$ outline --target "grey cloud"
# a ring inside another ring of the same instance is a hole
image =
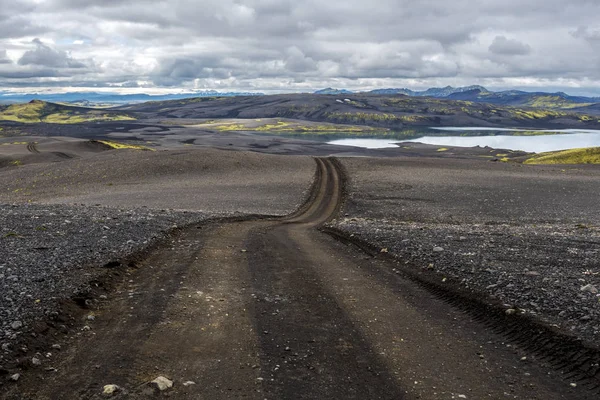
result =
[[[18,61],[19,65],[37,65],[56,68],[85,68],[85,64],[74,59],[69,55],[66,52],[54,49],[44,43],[39,39],[37,38],[32,41],[36,47],[35,49],[26,51]]]
[[[600,29],[592,29],[586,26],[579,26],[576,30],[571,33],[575,38],[581,38],[591,42],[599,42],[600,40]]]
[[[146,81],[162,86],[220,85],[240,84],[249,87],[266,84],[286,88],[291,85],[335,86],[335,82],[379,82],[382,86],[445,81],[476,83],[488,79],[516,79],[560,82],[564,77],[576,81],[600,80],[600,58],[589,47],[600,45],[600,33],[596,19],[600,12],[600,2],[587,0],[502,0],[426,0],[379,0],[374,4],[359,0],[143,0],[90,2],[85,0],[12,1],[0,10],[0,47],[24,56],[11,69],[15,81],[20,70],[24,80],[39,81],[29,75],[37,71],[65,75],[66,81],[103,85],[146,85]],[[35,36],[55,41],[56,45],[49,46],[38,40],[33,50],[30,41]],[[82,46],[71,45],[77,38],[91,38]]]
[[[528,55],[531,51],[531,47],[526,44],[514,39],[509,39],[504,36],[496,36],[489,49],[492,53],[503,55]]]
[[[10,64],[13,62],[8,58],[6,50],[0,50],[0,64]]]

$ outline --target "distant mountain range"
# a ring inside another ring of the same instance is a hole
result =
[[[378,89],[367,92],[371,94],[386,95],[404,95],[412,97],[429,97],[453,100],[459,100],[512,106],[523,107],[567,109],[576,109],[589,106],[593,104],[600,103],[600,97],[592,97],[572,96],[562,92],[551,93],[543,92],[528,92],[516,90],[494,92],[489,90],[482,86],[474,85],[475,86],[460,87],[456,88],[449,86],[441,88],[432,88],[422,91],[415,91],[405,88],[396,88]],[[317,94],[332,94],[336,95],[345,94],[352,94],[352,92],[342,89],[336,89],[328,88],[315,92]]]
[[[550,93],[544,92],[529,92],[514,90],[493,92],[482,86],[475,86],[432,88],[422,91],[416,91],[405,88],[394,88],[378,89],[367,92],[354,92],[344,89],[326,88],[313,93],[320,95],[328,95],[347,96],[358,93],[387,96],[402,95],[413,97],[427,97],[451,100],[458,100],[509,106],[569,110],[600,115],[600,97],[571,96],[563,92]],[[85,107],[90,106],[102,106],[134,104],[152,101],[163,101],[193,98],[248,96],[261,96],[263,93],[233,92],[220,92],[212,90],[204,91],[162,95],[85,92],[50,93],[13,93],[0,90],[0,104],[26,103],[32,100],[38,100],[57,103],[66,103],[72,105]]]
[[[16,94],[9,92],[4,92],[0,91],[0,103],[8,104],[17,103],[26,103],[32,100],[39,100],[48,102],[69,103],[81,106],[92,106],[102,104],[127,104],[140,103],[150,101],[158,101],[175,100],[199,97],[221,97],[244,96],[253,96],[262,95],[262,93],[232,92],[219,92],[212,90],[207,91],[203,91],[175,94],[158,95],[140,94],[129,94],[85,92],[51,93],[40,93]]]
[[[344,89],[325,88],[327,89],[322,89],[314,92],[314,94],[327,95],[338,95],[347,94],[351,94],[354,92]]]

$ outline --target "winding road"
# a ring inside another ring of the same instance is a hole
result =
[[[115,398],[145,398],[166,395],[179,399],[587,399],[586,394],[569,386],[549,369],[523,359],[523,353],[474,319],[395,271],[393,261],[373,257],[316,229],[337,214],[343,200],[345,177],[335,159],[316,159],[317,173],[311,197],[299,211],[285,218],[219,221],[186,229],[171,242],[150,254],[112,293],[91,324],[92,330],[64,349],[56,372],[38,377],[25,377],[7,398],[59,399],[102,398],[102,386],[114,383],[124,389]],[[175,381],[175,386],[162,394],[153,393],[147,382],[163,375]]]

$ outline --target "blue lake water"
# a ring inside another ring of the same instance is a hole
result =
[[[538,152],[552,151],[575,148],[592,147],[600,147],[600,130],[573,130],[547,131],[548,135],[522,136],[521,130],[511,129],[485,128],[450,128],[443,128],[431,129],[424,133],[424,136],[412,139],[396,139],[388,137],[363,138],[349,137],[329,141],[330,144],[353,146],[367,148],[391,148],[397,146],[393,143],[404,142],[419,142],[432,145],[470,147],[479,146],[487,146],[500,149],[519,150],[530,152]]]

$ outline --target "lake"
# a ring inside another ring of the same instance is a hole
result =
[[[347,137],[329,141],[330,144],[352,146],[375,149],[382,148],[393,148],[398,141],[411,142],[419,142],[432,145],[470,147],[479,146],[487,146],[500,149],[519,150],[535,153],[575,148],[592,147],[600,147],[600,130],[577,130],[529,131],[514,129],[445,127],[447,128],[433,128],[423,132],[423,136],[409,139],[396,139],[389,137],[379,137],[365,138]]]

